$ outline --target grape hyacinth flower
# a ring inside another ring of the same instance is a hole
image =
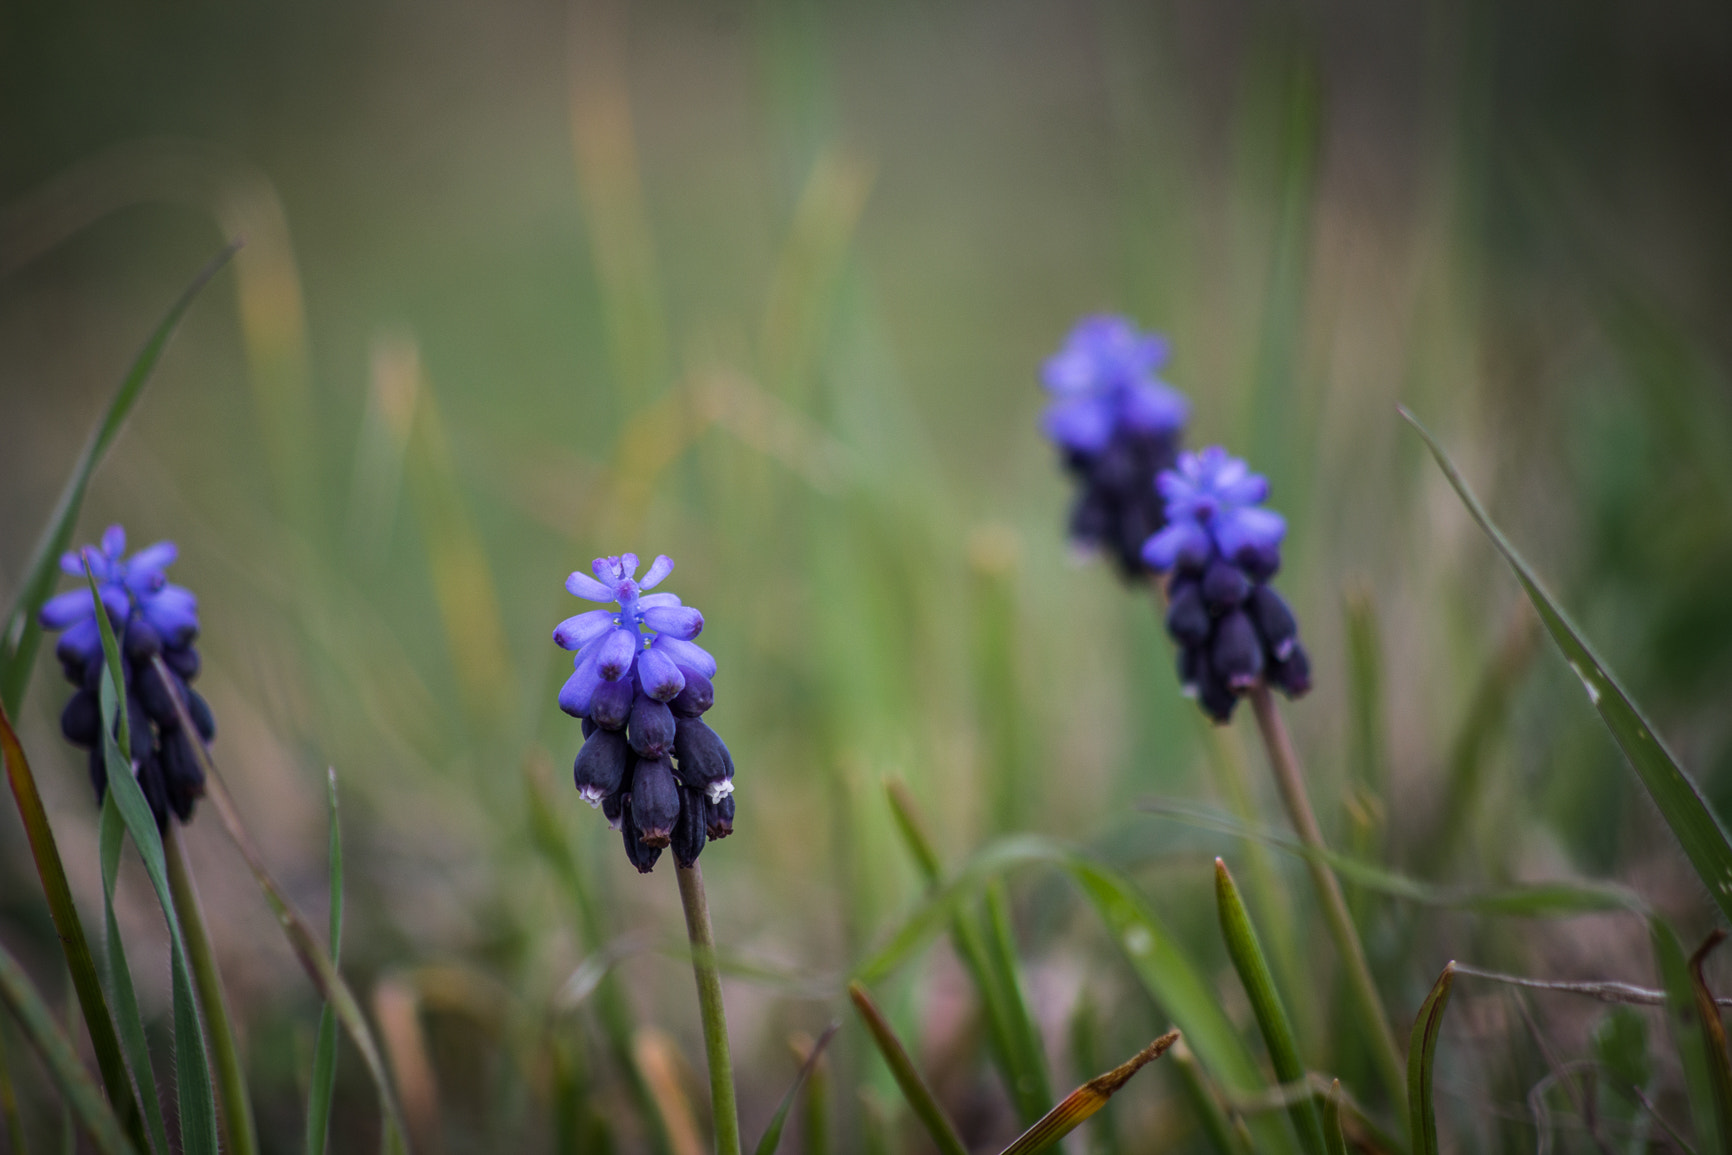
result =
[[[1190,408],[1185,396],[1156,376],[1168,359],[1168,342],[1162,335],[1139,332],[1127,318],[1095,315],[1079,322],[1043,368],[1043,382],[1054,398],[1043,416],[1044,430],[1061,451],[1065,467],[1082,484],[1070,516],[1069,534],[1076,544],[1110,553],[1125,580],[1134,580],[1148,573],[1140,551],[1144,541],[1165,525],[1164,509],[1151,484],[1156,475],[1174,464]]]
[[[640,872],[647,873],[670,845],[679,867],[692,867],[708,840],[726,837],[734,828],[733,765],[725,745],[701,718],[713,703],[714,658],[691,640],[703,629],[703,616],[670,593],[649,593],[672,571],[674,562],[658,555],[640,580],[634,580],[640,560],[633,554],[594,559],[591,575],[574,571],[566,581],[566,590],[579,598],[615,606],[581,613],[560,623],[552,635],[559,646],[575,652],[574,669],[558,695],[560,709],[583,720],[584,743],[574,762],[574,779],[581,799],[601,809],[613,827],[622,831],[627,857]]]
[[[1162,472],[1155,483],[1165,502],[1166,527],[1148,538],[1141,551],[1144,562],[1155,572],[1169,573],[1166,630],[1180,648],[1179,669],[1182,686],[1216,722],[1228,722],[1240,696],[1262,680],[1282,690],[1291,699],[1310,689],[1310,665],[1290,609],[1267,583],[1278,570],[1286,522],[1278,513],[1260,507],[1268,492],[1267,481],[1219,446],[1181,455],[1175,468]]]
[[[161,541],[125,558],[125,530],[116,524],[103,533],[100,544],[65,554],[59,562],[64,573],[84,581],[87,561],[97,584],[100,603],[120,643],[133,771],[162,831],[171,815],[186,823],[205,788],[205,775],[194,741],[214,738],[214,720],[206,701],[187,684],[198,675],[201,660],[193,644],[199,630],[196,599],[188,590],[168,583],[164,571],[177,559],[177,546]],[[103,752],[99,687],[106,668],[95,604],[86,585],[54,596],[41,609],[39,619],[45,629],[62,631],[56,651],[66,678],[76,689],[61,715],[62,732],[71,743],[89,751],[89,773],[99,804],[107,787],[107,772]],[[183,731],[175,698],[179,696],[198,733],[196,739]]]

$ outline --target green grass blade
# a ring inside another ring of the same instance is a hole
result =
[[[166,1155],[170,1148],[144,1026],[114,908],[114,899],[125,829],[113,792],[105,792],[99,820],[99,858],[104,891],[105,939],[105,977],[114,1002],[121,1042],[137,1083],[139,1097],[143,1105],[151,1150]]]
[[[1705,1152],[1724,1150],[1715,1096],[1714,1080],[1706,1035],[1688,962],[1671,927],[1657,917],[1650,921],[1650,936],[1666,999],[1666,1019],[1683,1074],[1698,1149]]]
[[[131,1155],[135,1150],[108,1104],[81,1064],[71,1043],[55,1022],[53,1015],[12,955],[0,946],[0,997],[18,1020],[71,1109],[104,1155]]]
[[[1704,966],[1707,956],[1727,937],[1724,928],[1716,928],[1688,961],[1694,1005],[1703,1028],[1703,1038],[1715,1114],[1721,1136],[1732,1135],[1732,1061],[1728,1055],[1726,1034],[1719,1009],[1704,974]]]
[[[1306,1076],[1290,1020],[1276,988],[1270,969],[1241,896],[1223,860],[1215,859],[1216,895],[1220,922],[1229,955],[1246,992],[1263,1035],[1277,1079],[1284,1084],[1302,1083]],[[1306,1155],[1325,1155],[1321,1123],[1313,1097],[1307,1094],[1293,1101],[1288,1111]]]
[[[1409,1128],[1416,1155],[1438,1155],[1439,1149],[1433,1097],[1433,1069],[1435,1053],[1443,1017],[1450,995],[1456,968],[1452,962],[1446,966],[1422,1005],[1411,1032],[1407,1063]]]
[[[0,1028],[0,1116],[4,1121],[10,1149],[18,1155],[27,1155],[26,1139],[6,1044],[4,1028]]]
[[[867,983],[883,977],[914,955],[943,929],[960,905],[972,899],[987,882],[1021,866],[1040,864],[1062,870],[1091,904],[1128,961],[1140,983],[1165,1016],[1179,1028],[1200,1061],[1232,1096],[1260,1092],[1266,1083],[1258,1065],[1219,1003],[1211,983],[1188,957],[1133,884],[1116,871],[1056,842],[1025,835],[996,840],[971,856],[949,881],[915,908],[889,936],[884,945],[855,968],[854,977]],[[1272,1154],[1292,1150],[1292,1141],[1286,1127],[1257,1122],[1258,1149]]]
[[[354,995],[307,923],[266,868],[262,857],[248,834],[206,745],[201,741],[193,743],[206,775],[206,801],[217,813],[228,835],[246,862],[267,903],[305,971],[353,1041],[373,1081],[383,1117],[382,1148],[388,1151],[406,1150],[408,1130],[379,1048]],[[197,732],[184,701],[176,697],[175,706],[181,724],[191,735]],[[165,681],[173,685],[159,655],[154,661]]]
[[[1666,748],[1607,665],[1596,656],[1587,641],[1541,586],[1537,577],[1479,503],[1438,441],[1404,408],[1400,412],[1417,429],[1467,508],[1511,567],[1547,629],[1581,682],[1591,701],[1677,839],[1706,888],[1725,916],[1732,919],[1732,842],[1697,787]]]
[[[0,747],[12,791],[52,919],[68,965],[68,969],[109,1101],[121,1116],[135,1145],[144,1149],[146,1141],[136,1099],[115,1026],[65,874],[64,868],[32,771],[4,706],[0,706]]]
[[[1179,1031],[1170,1031],[1155,1040],[1125,1063],[1077,1088],[1004,1150],[1000,1155],[1034,1155],[1049,1148],[1102,1108],[1143,1067],[1166,1052],[1180,1037]]]
[[[233,256],[243,242],[232,241],[195,276],[146,341],[83,450],[24,569],[24,577],[0,634],[0,702],[8,713],[16,713],[24,695],[42,632],[36,616],[55,585],[59,558],[69,548],[75,524],[91,477],[126,419],[177,326],[199,292]]]
[[[1042,1117],[1053,1098],[1041,1041],[1016,974],[1015,953],[1006,902],[1000,886],[995,882],[986,884],[986,917],[983,924],[970,909],[958,909],[951,923],[951,940],[974,983],[984,1009],[994,1057],[1025,1127]],[[942,883],[940,861],[911,795],[902,781],[891,781],[886,788],[895,822],[930,892]]]
[[[865,987],[857,981],[849,984],[849,995],[909,1105],[943,1155],[968,1155],[967,1148],[888,1022],[871,999]]]
[[[335,1085],[337,1057],[337,1024],[333,1008],[328,999],[322,1007],[316,1040],[309,1094],[306,1145],[307,1155],[323,1155],[327,1145],[331,1106]],[[328,938],[333,966],[339,966],[343,920],[343,859],[336,775],[333,767],[327,770],[329,833],[328,869],[330,880],[330,909]]]
[[[756,1155],[774,1155],[778,1148],[787,1117],[801,1089],[818,1065],[825,1048],[840,1028],[840,1022],[833,1022],[816,1041],[792,1084],[784,1095],[762,1137],[754,1150]]]
[[[170,964],[175,1045],[174,1050],[182,1149],[188,1155],[217,1155],[219,1146],[214,1089],[206,1040],[189,967],[186,940],[170,886],[163,843],[152,814],[123,749],[130,749],[130,727],[123,701],[124,680],[119,649],[108,615],[99,608],[96,614],[107,662],[107,676],[99,680],[107,788],[140,855],[167,922],[171,945]],[[102,605],[94,575],[87,565],[86,578],[95,606]]]
[[[1339,1080],[1333,1080],[1329,1096],[1325,1100],[1323,1111],[1323,1128],[1327,1155],[1349,1155],[1341,1121],[1341,1108],[1342,1088]]]

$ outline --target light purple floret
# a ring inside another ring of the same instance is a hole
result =
[[[97,583],[100,599],[116,631],[122,630],[135,612],[153,628],[166,645],[183,645],[198,633],[197,600],[189,590],[168,583],[164,572],[179,556],[175,543],[164,541],[148,546],[129,558],[124,557],[126,534],[118,524],[103,531],[99,547],[88,546],[62,555],[59,565],[68,576],[84,579],[87,563]],[[66,631],[60,647],[89,661],[100,652],[101,642],[89,588],[81,586],[50,598],[38,613],[43,628]]]
[[[1156,376],[1168,359],[1168,341],[1160,335],[1140,333],[1128,319],[1115,316],[1092,316],[1078,323],[1068,335],[1065,345],[1043,365],[1043,382],[1055,398],[1042,419],[1046,433],[1065,448],[1087,453],[1102,450],[1118,429],[1153,435],[1170,433],[1185,425],[1189,405],[1184,396]]]
[[[1285,521],[1279,514],[1259,507],[1268,494],[1267,479],[1250,471],[1245,463],[1218,446],[1181,455],[1176,468],[1162,472],[1155,485],[1166,502],[1167,527],[1149,538],[1143,549],[1143,558],[1155,571],[1199,567],[1216,554],[1236,562],[1254,554],[1273,555],[1285,535]]]
[[[593,697],[600,684],[633,677],[646,696],[665,702],[684,689],[686,669],[711,678],[717,668],[712,656],[692,641],[703,629],[703,616],[670,593],[645,593],[671,574],[675,563],[664,555],[656,557],[640,582],[635,577],[640,560],[633,553],[594,559],[590,575],[575,571],[566,580],[566,589],[575,596],[594,602],[613,603],[616,608],[591,610],[562,621],[553,632],[555,643],[574,652],[574,670],[560,690],[559,705],[568,713],[586,717]]]

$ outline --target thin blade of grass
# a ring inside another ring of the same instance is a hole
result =
[[[1222,1105],[1221,1097],[1182,1038],[1172,1049],[1172,1066],[1178,1072],[1182,1086],[1203,1131],[1219,1155],[1252,1155],[1249,1141],[1241,1138],[1242,1131],[1235,1129]]]
[[[186,941],[170,885],[163,842],[128,756],[121,751],[131,749],[130,726],[124,702],[124,677],[118,643],[101,599],[94,574],[87,562],[85,571],[106,658],[106,677],[99,679],[107,793],[114,798],[121,817],[141,857],[164,914],[169,932],[175,1067],[182,1149],[188,1155],[217,1155],[220,1145],[210,1061],[189,965]],[[197,733],[186,718],[189,733]]]
[[[1125,1063],[1077,1088],[1004,1150],[1000,1155],[1033,1155],[1053,1145],[1098,1111],[1143,1067],[1166,1052],[1181,1036],[1175,1029],[1159,1037]]]
[[[1039,837],[1023,835],[994,841],[969,858],[948,882],[918,905],[888,937],[884,945],[855,968],[854,977],[864,983],[881,979],[920,950],[939,933],[962,903],[971,900],[988,881],[1021,866],[1039,864],[1063,870],[1093,907],[1126,958],[1145,991],[1182,1032],[1201,1062],[1230,1094],[1254,1093],[1265,1086],[1261,1070],[1222,1008],[1210,982],[1185,953],[1131,881],[1114,870],[1070,848]],[[1292,1151],[1292,1137],[1285,1127],[1257,1123],[1258,1150],[1274,1153]]]
[[[1015,972],[1014,949],[1001,889],[995,882],[986,884],[987,914],[984,928],[971,910],[958,908],[951,923],[951,940],[973,981],[985,1011],[992,1053],[1025,1126],[1040,1118],[1052,1096],[1041,1042]],[[896,825],[930,893],[942,884],[942,870],[935,848],[910,792],[901,780],[891,780],[886,788]]]
[[[100,866],[104,891],[105,943],[105,977],[114,1002],[121,1042],[137,1082],[139,1098],[142,1102],[152,1151],[165,1155],[171,1150],[142,1018],[114,908],[114,898],[126,828],[112,790],[104,795],[98,826]]]
[[[5,707],[0,704],[0,748],[12,792],[63,952],[109,1102],[114,1105],[136,1147],[146,1148],[146,1137],[123,1050],[71,892],[57,845],[31,769]]]
[[[825,1048],[840,1028],[840,1022],[832,1022],[814,1044],[798,1072],[795,1079],[781,1100],[761,1139],[754,1149],[756,1155],[775,1155],[789,1113],[802,1087],[817,1067]]]
[[[206,776],[206,801],[216,810],[225,830],[241,854],[305,972],[328,1003],[360,1053],[375,1086],[385,1124],[382,1130],[382,1149],[407,1150],[407,1127],[376,1041],[357,1000],[307,922],[265,866],[262,857],[243,824],[207,746],[201,741],[193,742]],[[198,735],[184,701],[175,693],[175,708],[181,725],[189,734]],[[174,683],[159,656],[153,660],[165,682],[172,687]]]
[[[103,1155],[132,1155],[136,1151],[102,1094],[82,1066],[69,1039],[54,1020],[54,1016],[13,956],[0,946],[0,996],[23,1029],[67,1103]]]
[[[1230,958],[1246,992],[1263,1035],[1277,1077],[1283,1084],[1305,1080],[1306,1068],[1299,1055],[1291,1023],[1275,986],[1272,974],[1242,898],[1222,858],[1215,859],[1216,896],[1220,923]],[[1306,1155],[1323,1155],[1324,1145],[1321,1124],[1313,1097],[1305,1094],[1290,1105],[1289,1114]]]
[[[1433,1095],[1433,1069],[1435,1053],[1444,1013],[1451,993],[1456,965],[1452,962],[1446,966],[1422,1005],[1410,1035],[1407,1067],[1409,1128],[1416,1155],[1438,1155],[1439,1149]]]
[[[307,1155],[323,1155],[327,1145],[332,1100],[335,1086],[337,1059],[337,1021],[331,1002],[327,999],[322,1006],[317,1033],[309,1091],[306,1142]],[[330,898],[328,940],[333,968],[340,966],[344,895],[342,842],[336,777],[334,766],[327,769],[327,790],[329,825],[328,865]]]
[[[1535,574],[1487,514],[1435,437],[1404,407],[1400,412],[1423,438],[1465,506],[1509,564],[1551,636],[1582,683],[1589,698],[1679,842],[1708,891],[1725,916],[1732,919],[1732,842],[1700,791],[1664,745],[1620,683],[1559,606],[1546,593]]]
[[[84,448],[25,567],[23,580],[0,633],[0,702],[9,713],[16,713],[22,701],[43,629],[36,616],[55,585],[58,559],[68,549],[89,480],[130,412],[184,314],[205,285],[221,270],[244,242],[236,238],[200,270],[147,339]]]
[[[1658,969],[1666,995],[1666,1019],[1682,1071],[1698,1149],[1704,1151],[1723,1151],[1719,1115],[1715,1101],[1714,1077],[1703,1018],[1696,1004],[1696,995],[1688,961],[1670,926],[1657,917],[1650,921],[1650,936]]]
[[[1724,928],[1716,928],[1690,958],[1688,963],[1694,1004],[1702,1024],[1708,1071],[1716,1118],[1722,1136],[1732,1135],[1732,1062],[1728,1055],[1726,1034],[1718,1006],[1704,975],[1704,966],[1707,956],[1728,936]]]
[[[1347,1147],[1341,1119],[1341,1103],[1342,1089],[1339,1079],[1332,1081],[1331,1091],[1324,1103],[1323,1116],[1323,1126],[1327,1155],[1348,1155]]]
[[[849,983],[849,995],[909,1105],[943,1155],[968,1155],[966,1147],[895,1033],[860,982]]]

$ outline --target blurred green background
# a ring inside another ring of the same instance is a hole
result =
[[[324,911],[324,768],[335,765],[348,809],[350,970],[437,1109],[436,1151],[556,1150],[555,1037],[591,1030],[560,991],[595,951],[530,824],[538,781],[630,958],[623,971],[638,1019],[671,1035],[695,1104],[705,1103],[695,1015],[670,866],[639,879],[604,824],[563,785],[580,733],[553,703],[567,660],[548,636],[572,605],[561,580],[599,553],[669,553],[721,666],[713,721],[738,763],[738,835],[704,854],[719,938],[736,963],[728,990],[746,1133],[758,1133],[796,1067],[785,1040],[841,1014],[839,979],[919,893],[882,798],[885,779],[909,782],[953,863],[994,835],[1022,829],[1076,841],[1133,872],[1197,957],[1227,976],[1210,902],[1210,858],[1245,844],[1135,809],[1156,796],[1237,808],[1231,781],[1278,827],[1249,732],[1212,733],[1178,691],[1155,611],[1063,542],[1067,487],[1038,431],[1038,366],[1080,313],[1118,311],[1173,337],[1171,380],[1195,401],[1190,444],[1223,443],[1265,474],[1292,527],[1281,587],[1298,608],[1318,688],[1289,711],[1332,839],[1424,877],[1459,883],[1580,875],[1620,877],[1699,933],[1709,907],[1563,663],[1534,637],[1515,587],[1394,410],[1402,400],[1443,435],[1480,491],[1724,812],[1732,809],[1732,117],[1732,12],[1720,4],[960,3],[132,5],[20,1],[0,9],[0,576],[8,597],[82,441],[140,343],[191,273],[232,234],[249,243],[193,309],[91,493],[78,540],[121,521],[135,542],[179,541],[175,579],[198,592],[219,763],[268,856],[316,923]],[[317,1002],[212,820],[189,831],[242,1030],[267,1150],[296,1149]],[[1027,985],[1064,1086],[1133,1051],[1164,1026],[1091,914],[1059,882],[1028,873],[1013,888]],[[1642,926],[1608,917],[1542,925],[1429,916],[1371,903],[1363,924],[1399,1028],[1450,957],[1546,975],[1652,981]],[[1479,1150],[1533,1146],[1522,1095],[1546,1065],[1501,996],[1483,989],[1446,1032],[1443,1109]],[[939,945],[886,994],[972,1142],[1015,1134],[956,963]],[[20,721],[83,905],[101,902],[83,757],[58,739],[62,686],[45,654]],[[0,934],[57,991],[59,961],[12,808],[0,818]],[[1089,1142],[1182,1151],[1194,1130],[1164,1072],[1132,1086]],[[1276,858],[1261,900],[1302,972],[1330,964],[1300,871]],[[889,1112],[885,1077],[846,1033],[834,1056],[843,1121]],[[377,1125],[359,1062],[345,1052],[334,1149],[360,1150]],[[1381,717],[1350,713],[1347,605],[1381,673]],[[1541,1000],[1536,1011],[1565,1051],[1579,1049],[1598,1012]],[[1320,1063],[1336,1045],[1328,983],[1295,1012]],[[141,876],[125,875],[133,935],[163,937]],[[598,1059],[587,1094],[602,1116],[629,1114]],[[166,968],[142,965],[147,1012],[166,1024]],[[1507,1111],[1478,1114],[1467,1100],[1488,1086]],[[25,1102],[52,1100],[25,1064]]]

